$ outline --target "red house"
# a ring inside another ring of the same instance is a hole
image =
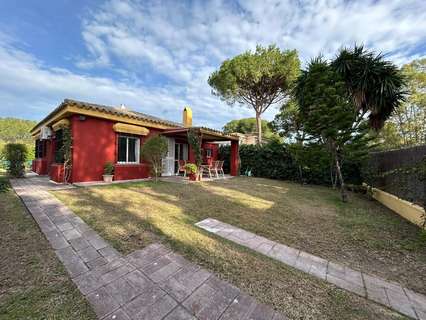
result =
[[[203,158],[206,163],[216,160],[218,156],[218,146],[215,142],[226,141],[231,141],[231,148],[230,171],[231,175],[238,175],[238,137],[203,127],[192,127],[192,112],[190,108],[185,108],[183,112],[183,124],[177,123],[130,110],[123,106],[119,107],[113,107],[65,99],[60,105],[34,127],[31,132],[36,142],[36,157],[32,164],[33,171],[41,175],[49,175],[52,180],[63,183],[65,174],[69,182],[101,181],[105,163],[110,162],[114,164],[114,180],[125,180],[146,178],[150,176],[149,165],[142,160],[140,154],[140,147],[150,135],[160,134],[168,138],[169,148],[165,163],[163,175],[173,175],[177,173],[176,160],[187,160],[194,163],[195,157],[187,141],[187,133],[190,128],[194,128],[199,134],[202,140]],[[67,137],[71,137],[72,145],[71,149],[72,167],[65,173],[64,167],[63,145],[67,143]]]

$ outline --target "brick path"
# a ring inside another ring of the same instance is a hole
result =
[[[197,223],[197,226],[222,237],[254,250],[297,269],[310,274],[333,284],[340,288],[344,289],[386,306],[412,318],[426,320],[426,296],[414,292],[395,283],[351,269],[345,266],[314,256],[310,254],[278,243],[244,230],[214,219],[209,218]]]
[[[252,298],[228,283],[219,279],[214,275],[174,253],[160,244],[154,244],[125,256],[116,251],[81,219],[46,190],[64,188],[48,182],[47,178],[33,177],[33,178],[11,180],[13,188],[21,198],[67,270],[72,280],[91,304],[99,319],[123,320],[136,319],[154,320],[158,319],[175,320],[197,319],[204,320],[235,320],[239,319],[266,320],[275,320],[286,318],[267,306],[258,303]]]

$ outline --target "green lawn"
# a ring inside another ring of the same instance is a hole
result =
[[[298,271],[195,227],[194,223],[209,216],[322,257],[346,264],[383,277],[396,280],[420,292],[424,293],[426,250],[417,228],[375,202],[364,199],[362,195],[351,194],[350,204],[340,204],[338,192],[327,188],[316,186],[302,186],[292,183],[265,179],[241,177],[229,180],[206,183],[180,184],[147,182],[57,191],[53,193],[124,254],[157,241],[163,242],[193,261],[211,270],[254,296],[259,300],[269,304],[294,319],[304,318],[319,319],[395,319],[400,317],[387,309]]]
[[[34,221],[26,211],[21,202],[14,192],[10,190],[0,193],[0,319],[10,320],[17,319],[97,319],[86,301],[68,277],[64,269],[47,241],[39,230]],[[5,181],[5,178],[0,176],[0,183]]]

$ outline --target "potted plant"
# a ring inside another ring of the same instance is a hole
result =
[[[195,164],[191,163],[187,163],[185,166],[185,169],[188,176],[191,181],[196,181],[197,179],[197,166]]]
[[[104,170],[103,179],[104,182],[110,183],[113,181],[114,167],[112,162],[106,162],[104,166]]]

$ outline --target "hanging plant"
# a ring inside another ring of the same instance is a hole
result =
[[[198,168],[202,163],[202,157],[201,142],[201,138],[199,133],[196,129],[192,128],[191,127],[188,131],[187,136],[189,145],[190,145],[195,156],[195,161]]]

